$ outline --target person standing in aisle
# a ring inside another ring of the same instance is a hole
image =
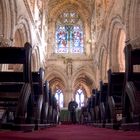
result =
[[[78,106],[77,102],[73,99],[69,102],[68,106],[68,110],[70,113],[70,119],[73,124],[76,124],[77,120],[76,119],[76,109]]]

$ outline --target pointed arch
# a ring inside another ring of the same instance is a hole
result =
[[[48,65],[46,69],[47,73],[46,74],[45,80],[46,79],[49,81],[51,81],[50,86],[51,87],[53,87],[55,81],[56,83],[58,81],[59,84],[62,89],[65,90],[65,87],[67,87],[67,79],[65,78],[66,76],[64,73],[64,72],[63,68],[59,66],[49,65]]]
[[[83,4],[84,2],[79,3],[75,1],[72,2],[74,3],[70,3],[67,1],[63,1],[65,2],[58,3],[56,7],[54,7],[53,2],[50,1],[49,4],[49,8],[50,12],[48,16],[49,16],[48,28],[49,30],[48,29],[49,34],[51,34],[51,36],[49,36],[49,40],[50,46],[49,44],[49,49],[48,49],[50,54],[51,54],[55,51],[53,51],[55,44],[50,42],[56,42],[55,41],[55,28],[56,22],[60,14],[67,9],[70,8],[74,9],[79,15],[81,19],[83,24],[84,34],[84,51],[86,52],[83,54],[88,56],[91,55],[91,51],[90,44],[87,43],[87,39],[88,40],[91,38],[90,33],[90,23],[91,25],[90,18],[90,14],[91,14],[88,8]],[[53,16],[53,20],[52,18]]]
[[[65,93],[66,83],[64,83],[64,78],[61,72],[62,71],[57,71],[57,69],[54,70],[50,69],[52,70],[48,72],[47,70],[47,74],[46,78],[49,82],[49,85],[52,91],[52,94],[56,96],[58,104],[60,104],[61,107],[64,107],[66,103],[65,96],[66,98],[66,91]]]
[[[102,45],[100,50],[99,57],[99,65],[100,75],[100,79],[98,80],[101,80],[105,82],[106,80],[107,82],[107,76],[108,64],[108,60],[107,62],[108,57],[106,56],[108,56],[107,51],[107,47],[106,49],[105,45]]]
[[[13,46],[20,47],[22,47],[24,44],[25,43],[24,38],[24,34],[22,29],[18,29],[15,31],[14,38]]]
[[[77,68],[77,71],[73,74],[72,79],[73,79],[72,82],[73,84],[72,85],[73,93],[76,93],[77,90],[82,87],[85,92],[87,98],[88,97],[91,95],[91,91],[94,86],[95,88],[95,81],[92,79],[96,79],[94,77],[94,73],[93,75],[92,70],[88,65],[87,67],[83,66],[81,66],[81,68],[80,66],[78,70]]]
[[[14,34],[15,34],[17,30],[21,30],[23,34],[23,42],[25,43],[26,42],[30,42],[32,44],[31,34],[31,30],[29,22],[24,16],[20,16],[17,20],[17,25],[15,26],[15,30]]]
[[[110,22],[110,27],[108,39],[108,53],[109,57],[108,55],[109,61],[109,67],[110,69],[111,67],[112,71],[119,71],[119,66],[120,68],[119,63],[118,55],[119,51],[119,46],[120,35],[120,31],[123,30],[126,35],[126,31],[125,26],[123,23],[123,21],[120,16],[117,16],[113,18],[112,19]],[[125,48],[124,47],[124,46],[120,46],[121,47]],[[124,43],[120,44],[123,45],[123,44]],[[121,48],[120,50],[122,51]]]
[[[40,56],[39,47],[38,46],[34,46],[33,48],[32,55],[32,61],[31,65],[32,63],[31,69],[32,67],[32,71],[36,71],[40,68],[38,67],[42,67],[40,65]]]

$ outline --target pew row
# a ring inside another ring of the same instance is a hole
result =
[[[5,71],[1,72],[0,77],[0,102],[1,116],[1,120],[0,122],[1,126],[9,127],[15,129],[19,130],[20,129],[32,129],[34,126],[34,124],[31,124],[33,120],[32,121],[32,116],[29,115],[27,109],[29,103],[32,107],[31,95],[32,97],[32,91],[31,93],[32,88],[31,83],[31,58],[32,48],[30,44],[29,43],[25,43],[24,47],[0,47],[0,64],[22,64],[23,68],[22,75],[22,80],[18,78],[14,72],[12,72],[13,76],[13,78],[12,78],[7,77],[9,76]],[[30,119],[30,125],[28,124],[27,126],[27,120],[29,121]],[[5,77],[4,75],[5,73]]]
[[[34,105],[34,109],[35,125],[35,130],[37,130],[43,128],[48,127],[47,121],[44,120],[48,119],[46,117],[48,109],[48,101],[45,99],[48,93],[47,94],[44,88],[44,78],[45,72],[43,68],[40,68],[39,71],[35,72],[32,72],[32,81],[33,91],[34,97],[33,95]]]
[[[52,125],[55,125],[59,123],[59,119],[60,109],[58,104],[57,103],[57,99],[56,101],[55,95],[52,94],[52,90],[50,88],[49,90],[49,97],[48,95],[49,99],[49,103],[48,114],[48,123]]]
[[[44,71],[41,67],[38,72],[32,72],[32,92],[31,90],[32,96],[30,100],[32,101],[32,105],[31,102],[28,103],[27,112],[28,115],[26,116],[32,116],[32,121],[27,117],[26,121],[27,123],[31,123],[35,124],[34,129],[37,130],[41,128],[49,127],[48,126],[47,122],[48,104],[48,100],[46,98],[47,94],[48,94],[46,90],[45,92],[44,85],[44,81],[43,83],[44,75]],[[17,89],[18,87],[17,81],[21,83],[23,80],[22,72],[0,72],[0,76],[5,78],[3,79],[4,83],[7,79],[7,81],[10,81],[10,85],[12,81],[13,82],[14,77],[18,78],[18,79],[14,85],[15,86],[14,89]],[[7,84],[3,86],[5,86],[5,90],[7,90],[7,89]],[[11,87],[8,87],[8,88],[10,91],[12,90]],[[11,81],[10,80],[11,78]],[[14,81],[15,83],[15,80]]]
[[[100,111],[101,125],[99,126],[104,127],[105,127],[106,119],[106,107],[107,101],[108,87],[108,83],[103,83],[101,80],[100,83],[100,104],[99,105]]]
[[[125,74],[125,85],[123,97],[123,107],[124,109],[123,114],[123,118],[122,129],[127,130],[133,130],[140,129],[140,72],[135,72],[134,66],[135,67],[136,65],[140,65],[140,48],[137,48],[133,49],[131,44],[129,43],[128,43],[125,48],[125,58],[126,64],[125,69],[126,67]]]
[[[93,89],[92,92],[92,94],[89,98],[87,103],[88,113],[88,124],[90,125],[94,125],[96,121],[95,108],[95,97],[96,89]]]
[[[100,92],[101,91],[97,90],[95,92],[95,105],[94,109],[95,115],[95,122],[98,127],[99,125],[101,120],[100,107],[99,108],[100,102]]]
[[[110,68],[108,71],[108,90],[107,101],[108,99],[106,106],[106,122],[105,127],[110,128],[119,129],[121,127],[122,115],[122,97],[124,86],[124,80],[125,76],[124,72],[112,72]]]
[[[106,106],[107,100],[108,84],[106,83],[102,83],[104,82],[100,81],[100,88],[98,92],[96,93],[95,91],[95,117],[96,115],[95,120],[94,126],[99,127],[105,127],[106,119]]]

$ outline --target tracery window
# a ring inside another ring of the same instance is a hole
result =
[[[62,107],[63,109],[64,103],[64,99],[63,94],[61,89],[57,89],[55,95],[57,102],[61,109]]]
[[[83,90],[79,89],[76,91],[75,98],[76,102],[78,103],[78,107],[81,108],[83,105],[84,107],[84,94]]]
[[[83,29],[82,22],[79,15],[74,11],[72,10],[68,10],[64,12],[63,12],[59,17],[56,23],[56,35],[55,33],[56,38],[55,53],[83,53]]]

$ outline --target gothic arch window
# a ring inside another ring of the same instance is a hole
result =
[[[55,49],[55,53],[81,53],[79,54],[83,53],[84,50],[82,49],[84,48],[83,41],[83,27],[82,22],[80,18],[79,14],[72,10],[67,10],[60,14],[60,15],[57,20],[56,25],[56,30],[55,34],[56,42]]]
[[[55,96],[57,100],[57,102],[61,109],[62,107],[63,109],[64,103],[64,97],[61,89],[57,89],[55,93]]]
[[[84,93],[82,89],[78,89],[76,92],[75,96],[75,100],[78,104],[78,106],[80,109],[83,105],[84,107]]]

